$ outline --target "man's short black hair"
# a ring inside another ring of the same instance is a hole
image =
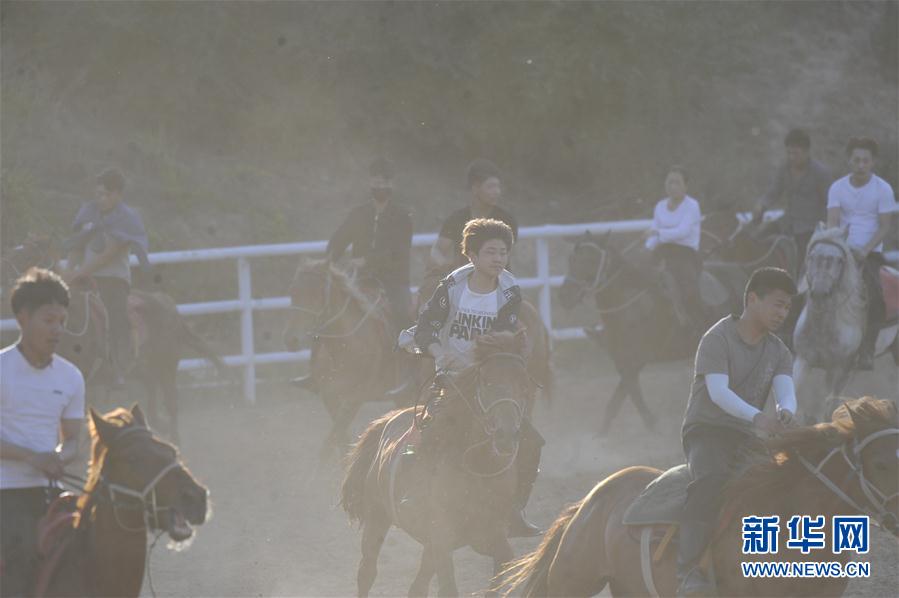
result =
[[[780,268],[770,267],[764,267],[754,271],[750,277],[745,288],[744,295],[744,306],[748,304],[748,297],[750,293],[755,293],[758,298],[762,299],[769,293],[776,290],[780,290],[791,296],[795,296],[798,292],[794,281],[791,275],[786,271]]]
[[[69,307],[69,291],[67,286],[60,276],[53,272],[42,268],[33,267],[28,270],[16,282],[11,295],[11,304],[14,314],[18,314],[23,309],[32,312],[46,304],[57,304],[65,307]]]
[[[795,147],[807,150],[810,148],[811,142],[809,134],[804,129],[798,128],[794,128],[788,132],[784,140],[785,147]]]
[[[386,179],[393,179],[395,175],[395,168],[393,162],[387,158],[383,157],[376,157],[371,163],[369,167],[369,173],[371,177],[380,176]]]
[[[103,186],[107,191],[114,192],[120,192],[124,191],[126,180],[122,172],[117,168],[111,167],[100,173],[96,178],[96,183]]]
[[[867,137],[853,137],[849,139],[846,148],[846,153],[848,157],[856,149],[864,149],[869,151],[873,157],[877,157],[879,151],[879,147],[877,143],[874,139]]]
[[[498,167],[490,161],[483,159],[477,159],[468,166],[467,173],[467,179],[469,188],[481,184],[491,177],[500,178],[500,172]]]

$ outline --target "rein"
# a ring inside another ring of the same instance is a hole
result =
[[[581,244],[594,249],[600,254],[600,261],[597,267],[593,283],[589,284],[583,281],[569,277],[568,280],[577,285],[583,297],[586,293],[591,292],[596,296],[613,282],[621,273],[624,269],[624,266],[620,267],[603,282],[600,282],[602,274],[606,266],[607,258],[607,251],[594,242],[586,241]],[[622,304],[608,308],[597,307],[600,314],[609,314],[624,310],[628,308],[649,292],[649,288],[644,288],[636,293]],[[640,239],[638,239],[622,249],[622,255],[633,248]]]
[[[515,446],[512,452],[507,454],[501,454],[494,448],[494,452],[500,457],[509,457],[508,462],[497,471],[488,473],[478,472],[468,465],[469,455],[478,448],[494,442],[492,437],[496,430],[489,417],[491,412],[501,405],[511,404],[515,412],[516,427],[520,429],[521,423],[524,417],[524,411],[519,401],[509,398],[500,399],[485,407],[481,392],[480,367],[490,360],[498,358],[511,359],[517,362],[525,372],[527,376],[526,361],[521,355],[515,353],[499,352],[490,355],[475,366],[478,368],[475,395],[476,405],[472,405],[471,401],[450,376],[447,378],[453,389],[463,400],[475,419],[479,422],[487,438],[482,441],[472,444],[463,451],[461,466],[468,474],[482,478],[491,478],[500,476],[510,470],[515,465],[521,442],[515,442]]]
[[[899,428],[888,428],[870,434],[861,441],[853,438],[851,442],[851,451],[847,452],[849,441],[831,450],[818,464],[814,465],[797,453],[798,458],[801,463],[814,477],[820,481],[839,498],[858,511],[867,515],[879,522],[881,526],[896,534],[897,522],[895,515],[886,509],[886,505],[899,497],[899,491],[888,496],[866,478],[861,460],[861,454],[865,447],[873,441],[886,436],[899,434]],[[849,468],[848,475],[844,483],[851,481],[853,477],[857,479],[858,485],[867,501],[869,508],[860,505],[821,471],[833,456],[837,454],[841,455]]]
[[[377,311],[383,300],[382,294],[366,309],[361,317],[349,332],[338,334],[331,334],[325,333],[328,327],[337,322],[347,311],[353,299],[352,294],[347,291],[347,297],[340,309],[332,316],[322,323],[318,323],[328,315],[330,307],[332,291],[332,274],[329,272],[324,274],[326,281],[324,307],[320,312],[301,306],[291,306],[291,309],[312,315],[316,320],[316,325],[310,330],[305,335],[319,338],[336,339],[348,338],[356,334],[369,317]]]

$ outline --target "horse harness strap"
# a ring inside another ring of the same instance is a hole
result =
[[[882,437],[899,434],[899,428],[889,428],[872,433],[859,442],[853,438],[851,454],[847,452],[847,442],[833,449],[815,466],[799,454],[798,459],[809,472],[842,500],[860,512],[867,514],[878,521],[884,527],[896,525],[895,516],[885,508],[889,502],[899,497],[899,491],[890,495],[886,495],[866,478],[860,458],[861,453],[868,444]],[[830,459],[837,453],[841,454],[849,467],[847,482],[853,477],[857,477],[859,486],[869,505],[873,510],[860,505],[821,471]],[[893,523],[884,523],[891,520]]]
[[[643,580],[649,594],[653,598],[659,598],[660,595],[655,585],[652,571],[651,544],[651,540],[654,526],[648,525],[641,528],[640,539],[640,561]]]

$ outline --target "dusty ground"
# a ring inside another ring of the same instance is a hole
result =
[[[227,396],[194,393],[183,399],[182,452],[190,467],[211,490],[216,512],[188,551],[177,553],[158,546],[152,557],[153,582],[159,596],[354,596],[360,536],[335,506],[338,477],[336,469],[313,488],[308,485],[316,451],[328,421],[321,404],[276,383],[261,388],[259,405],[249,408]],[[623,408],[619,423],[607,438],[594,438],[600,411],[611,392],[615,375],[591,344],[574,342],[560,345],[557,354],[558,392],[555,406],[537,409],[536,422],[547,438],[542,470],[527,513],[538,524],[547,526],[566,503],[580,499],[597,481],[617,469],[634,463],[665,467],[681,462],[679,430],[690,381],[687,362],[652,367],[643,377],[644,392],[662,422],[659,432],[645,433],[630,405]],[[421,547],[396,528],[385,541],[373,594],[387,596],[405,595],[417,566]],[[899,552],[896,541],[875,529],[871,579],[851,583],[849,596],[889,596],[899,587]],[[467,549],[456,552],[456,573],[461,593],[470,594],[482,589],[490,576],[491,562]],[[876,373],[856,378],[848,394],[874,393],[896,397],[885,371],[892,365],[881,359]],[[374,403],[356,420],[356,429],[388,406]],[[517,555],[536,547],[534,539],[513,542]]]

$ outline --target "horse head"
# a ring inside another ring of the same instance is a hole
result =
[[[610,274],[609,259],[611,251],[607,242],[610,233],[598,236],[587,231],[574,241],[574,248],[568,259],[568,270],[559,291],[559,301],[563,308],[570,309],[581,302],[587,295],[599,289]]]
[[[532,387],[526,368],[526,351],[527,343],[524,328],[514,332],[494,332],[477,337],[475,351],[476,363],[473,367],[475,373],[474,386],[474,397],[477,401],[476,409],[483,420],[484,431],[490,438],[494,454],[501,456],[513,455],[517,447],[523,419],[526,413]]]
[[[310,318],[315,322],[320,321],[329,308],[333,289],[334,275],[333,268],[328,260],[305,260],[297,269],[288,292],[290,298],[293,314],[283,334],[283,339],[287,348],[292,351],[299,350],[303,330],[311,326],[308,322]]]
[[[50,269],[54,267],[58,259],[58,250],[50,236],[28,233],[23,243],[3,252],[3,268],[8,274],[17,278],[23,274],[31,267],[40,267]]]
[[[844,503],[879,521],[883,527],[895,535],[899,535],[899,421],[896,404],[892,401],[864,397],[844,402],[833,413],[830,422],[791,430],[768,442],[772,450],[786,452],[790,459],[799,459],[812,474],[820,478],[823,465],[832,458],[845,463],[846,473],[838,472],[831,478],[829,487],[838,487]],[[823,460],[815,466],[799,456],[817,454],[824,455]]]
[[[846,231],[841,228],[834,228],[828,229],[821,224],[810,240],[806,258],[806,278],[811,299],[816,300],[824,299],[858,282],[858,269],[855,254],[846,241]]]
[[[157,530],[166,532],[175,543],[187,540],[193,536],[193,525],[200,525],[206,521],[208,504],[208,490],[193,477],[181,460],[176,448],[153,435],[140,408],[136,405],[130,410],[120,408],[103,415],[90,408],[90,430],[92,441],[92,462],[86,495],[106,494],[96,504],[111,503],[117,525],[131,531]],[[135,517],[138,513],[142,515],[141,522]]]

